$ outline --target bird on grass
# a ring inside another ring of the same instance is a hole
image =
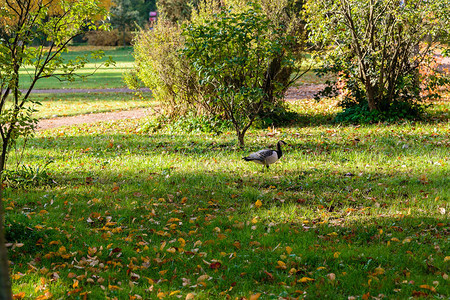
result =
[[[267,149],[261,150],[250,154],[246,157],[242,158],[246,161],[252,161],[259,164],[263,164],[263,172],[264,170],[264,166],[268,169],[270,164],[272,164],[279,160],[282,156],[283,155],[281,147],[281,145],[286,145],[285,141],[280,140],[277,144],[277,150]]]

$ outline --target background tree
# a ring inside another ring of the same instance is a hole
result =
[[[199,0],[193,0],[189,1],[183,0],[157,0],[156,7],[157,5],[158,12],[161,17],[173,23],[181,22],[189,19],[192,13],[192,9],[198,6]]]
[[[326,65],[331,66],[336,71],[340,71],[349,91],[346,100],[355,104],[366,103],[370,111],[388,111],[394,102],[411,103],[419,99],[420,87],[417,78],[419,65],[425,62],[427,57],[432,56],[436,40],[450,33],[450,7],[447,0],[437,0],[432,2],[425,0],[325,0],[307,0],[306,5],[306,11],[310,41],[328,51],[325,57]]]
[[[0,173],[1,178],[6,165],[8,151],[18,137],[31,133],[35,127],[36,121],[32,117],[34,103],[29,97],[37,81],[43,78],[55,77],[61,80],[73,80],[76,70],[82,68],[87,61],[88,56],[79,57],[73,60],[64,60],[61,56],[73,38],[82,32],[83,28],[94,29],[105,29],[102,25],[96,26],[93,20],[101,21],[106,14],[106,4],[99,1],[85,0],[72,1],[68,0],[0,0],[0,134],[1,138]],[[3,201],[0,201],[0,299],[11,299],[11,287],[8,270],[8,260],[4,234],[4,216]],[[24,66],[34,68],[29,73],[31,77],[31,82],[28,87],[20,87],[20,72]],[[0,179],[0,198],[1,200],[3,185]],[[99,57],[100,53],[92,54],[94,58]],[[34,46],[37,42],[41,42],[41,46]]]
[[[118,29],[122,36],[122,45],[126,47],[126,32],[136,28],[136,25],[143,23],[140,18],[140,14],[137,8],[137,1],[127,0],[114,0],[110,12],[111,15],[110,20],[112,27]]]

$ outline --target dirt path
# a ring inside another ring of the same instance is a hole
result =
[[[37,127],[37,130],[42,130],[59,127],[98,122],[122,119],[133,119],[145,117],[146,115],[150,114],[150,109],[136,109],[124,111],[118,111],[102,113],[96,113],[81,115],[66,117],[60,117],[40,120]],[[309,85],[303,85],[299,87],[295,87],[289,88],[285,96],[285,100],[289,101],[312,98],[314,94],[323,89],[324,85],[315,85],[311,84]],[[100,93],[104,92],[127,93],[132,91],[128,89],[61,89],[57,90],[34,90],[33,93]]]
[[[39,121],[37,128],[37,130],[43,130],[58,127],[75,125],[80,124],[92,123],[96,122],[123,119],[135,119],[144,117],[150,114],[150,110],[146,108],[139,108],[141,109],[136,109],[124,111],[118,111],[102,113],[98,113],[88,114],[66,117],[61,117],[49,119],[44,119]]]
[[[136,91],[126,88],[102,88],[100,89],[34,89],[30,92],[33,94],[51,94],[62,93],[60,94],[69,93],[132,93]],[[142,92],[150,92],[150,89],[146,88],[144,88],[139,90]]]
[[[149,114],[149,109],[134,109],[134,110],[89,114],[70,117],[60,117],[52,119],[44,119],[38,122],[38,130],[43,130],[51,128],[103,121],[123,119],[131,119],[142,118]],[[289,88],[285,95],[285,101],[291,101],[312,98],[318,92],[324,88],[324,84],[307,84],[296,87]],[[132,90],[125,88],[115,88],[113,89],[67,89],[45,90],[33,90],[32,93],[112,93],[132,93]],[[449,72],[450,68],[450,57],[441,58],[439,63],[441,71]],[[143,89],[144,92],[149,92],[149,89]]]

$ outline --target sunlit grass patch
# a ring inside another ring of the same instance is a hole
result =
[[[218,135],[195,132],[183,133],[163,128],[152,134],[139,129],[144,120],[122,120],[45,130],[26,140],[23,162],[30,165],[41,164],[52,158],[47,171],[57,184],[53,186],[36,186],[26,190],[6,188],[5,202],[12,268],[14,293],[25,292],[25,298],[32,299],[50,293],[56,298],[96,298],[139,298],[148,299],[169,298],[222,299],[240,297],[267,299],[284,297],[318,299],[333,297],[339,299],[381,297],[399,299],[421,296],[444,298],[449,296],[448,217],[450,194],[449,186],[448,117],[429,121],[357,126],[333,124],[331,117],[337,110],[331,101],[298,103],[297,109],[304,114],[304,121],[289,127],[252,130],[247,135],[245,151],[238,148],[232,131]],[[241,160],[248,152],[275,145],[280,138],[287,142],[282,159],[264,173],[259,166]],[[21,140],[17,146],[19,152],[23,144]],[[443,101],[442,110],[449,109]],[[16,156],[11,155],[11,166]]]
[[[77,115],[82,114],[134,109],[135,108],[147,107],[155,105],[155,102],[150,102],[151,95],[148,92],[143,94],[144,97],[139,97],[131,93],[87,93],[49,94],[40,94],[32,95],[31,99],[40,103],[42,105],[34,105],[34,107],[37,111],[33,116],[39,119],[43,119],[56,117]]]

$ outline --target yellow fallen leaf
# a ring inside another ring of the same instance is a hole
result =
[[[375,272],[373,274],[374,276],[381,275],[385,273],[385,270],[380,266],[376,268],[375,267]]]
[[[261,293],[257,293],[252,295],[251,295],[249,299],[250,300],[255,300],[259,299],[259,298],[261,295]]]
[[[408,243],[412,241],[411,238],[405,238],[402,242],[403,244]]]
[[[291,268],[289,272],[290,275],[292,275],[296,273],[298,271],[294,268]]]
[[[174,291],[170,292],[169,296],[172,296],[180,293],[182,291],[179,290]]]
[[[335,252],[333,255],[334,258],[338,258],[339,257],[341,253],[339,252]]]
[[[258,208],[262,206],[262,202],[259,200],[258,199],[255,203],[255,207]]]
[[[277,261],[277,268],[284,269],[288,268],[287,267],[286,264],[282,261]]]
[[[321,270],[326,269],[326,268],[322,266],[320,267],[319,267],[315,270],[319,270],[317,271]]]
[[[292,248],[289,246],[288,246],[285,248],[287,253],[288,253],[289,256],[292,251]]]
[[[450,261],[450,256],[446,256],[444,259],[444,262]]]
[[[395,238],[391,238],[391,241],[395,242],[399,242],[400,240],[399,239],[394,237]]]
[[[120,290],[122,289],[118,286],[112,285],[108,285],[108,289],[111,290]]]
[[[308,282],[316,280],[315,279],[307,277],[302,277],[302,278],[298,280],[298,282],[303,283]]]
[[[188,293],[186,296],[185,300],[191,300],[195,298],[195,295],[192,293]]]
[[[178,241],[180,244],[181,248],[184,248],[186,244],[186,242],[183,238],[179,238]]]
[[[11,275],[11,279],[16,280],[17,280],[24,276],[24,274],[18,273]]]
[[[157,295],[158,298],[161,299],[165,297],[165,293],[161,292],[160,291]]]
[[[170,253],[175,253],[176,251],[177,250],[173,247],[171,247],[166,250],[166,251]]]
[[[202,275],[197,278],[197,282],[200,283],[198,282],[203,282],[209,279],[210,277],[209,275],[205,274],[206,275]]]

